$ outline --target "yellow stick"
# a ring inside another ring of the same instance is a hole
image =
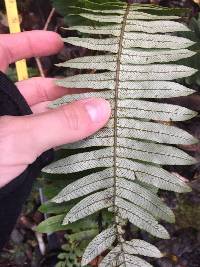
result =
[[[5,0],[5,4],[6,8],[8,21],[10,32],[11,33],[16,33],[21,32],[20,25],[19,17],[18,12],[16,0]],[[28,77],[28,72],[25,58],[24,60],[23,60],[16,62],[16,68],[19,82],[21,80],[27,79]]]

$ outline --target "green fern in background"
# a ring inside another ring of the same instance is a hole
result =
[[[66,240],[66,244],[62,246],[62,248],[63,252],[62,252],[58,255],[58,259],[61,261],[55,266],[58,267],[77,267],[81,266],[80,262],[80,258],[81,258],[84,251],[89,242],[94,236],[98,234],[98,229],[94,228],[92,230],[92,225],[88,224],[87,226],[88,230],[83,230],[83,227],[77,228],[75,233],[65,235]]]
[[[101,262],[99,267],[117,266],[122,267],[136,266],[141,267],[147,267],[152,266],[137,255],[161,258],[161,252],[154,246],[142,240],[136,239],[129,241],[125,240],[125,227],[128,221],[134,225],[156,237],[167,239],[169,235],[166,229],[157,222],[161,219],[171,223],[175,221],[173,212],[164,204],[157,194],[158,189],[168,190],[181,193],[190,191],[189,187],[178,177],[165,170],[161,165],[186,165],[195,164],[195,160],[184,152],[174,146],[194,144],[198,141],[188,133],[164,122],[189,120],[197,114],[193,111],[175,105],[156,103],[156,99],[184,96],[194,93],[194,91],[176,82],[177,79],[188,77],[196,73],[195,69],[174,62],[194,56],[195,52],[190,49],[195,43],[189,39],[176,36],[176,32],[189,32],[188,27],[174,20],[179,20],[180,9],[173,10],[150,5],[132,5],[119,1],[102,1],[76,0],[71,7],[66,2],[66,8],[73,26],[66,30],[76,30],[84,34],[84,38],[70,37],[63,40],[67,43],[100,52],[101,54],[72,59],[58,66],[80,69],[96,69],[95,73],[89,74],[81,74],[56,81],[60,85],[69,88],[93,88],[93,92],[78,95],[66,96],[53,102],[51,108],[79,99],[91,97],[103,97],[110,101],[112,108],[112,118],[106,127],[95,135],[77,143],[65,145],[63,149],[75,150],[74,154],[53,163],[43,170],[46,174],[78,174],[90,170],[90,174],[69,184],[51,200],[52,205],[63,205],[63,213],[66,202],[70,201],[74,206],[66,211],[66,215],[58,215],[64,227],[106,208],[112,215],[112,220],[108,226],[89,243],[83,255],[81,265],[85,266],[104,252],[110,251]]]

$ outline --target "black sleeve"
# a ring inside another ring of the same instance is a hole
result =
[[[31,191],[35,178],[37,178],[42,168],[47,165],[53,161],[53,150],[48,150],[50,151],[45,152],[19,176],[7,185],[0,189],[0,251],[8,240],[11,233],[20,214],[23,205],[27,199]],[[31,110],[25,100],[16,87],[13,82],[8,79],[6,75],[0,72],[0,116],[6,115],[17,116],[29,115],[32,114]]]

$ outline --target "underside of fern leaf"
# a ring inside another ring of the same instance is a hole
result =
[[[179,17],[175,15],[169,15],[169,9],[148,5],[134,5],[126,4],[120,1],[85,1],[85,6],[81,5],[82,1],[78,1],[76,7],[72,6],[71,10],[78,10],[78,16],[95,26],[82,25],[70,27],[66,30],[76,30],[83,33],[85,37],[71,37],[64,39],[67,43],[100,52],[94,55],[73,59],[58,65],[79,69],[96,69],[95,73],[76,75],[56,82],[60,85],[69,88],[86,88],[95,89],[91,92],[79,95],[66,96],[52,103],[52,108],[78,99],[92,97],[103,97],[110,101],[112,108],[112,118],[106,127],[95,135],[79,142],[63,146],[66,149],[81,149],[81,153],[69,156],[50,165],[43,170],[47,173],[60,173],[65,174],[82,172],[89,169],[94,172],[72,183],[62,190],[52,201],[59,203],[83,197],[81,201],[72,208],[66,215],[63,224],[71,223],[106,208],[113,214],[113,223],[96,237],[88,246],[82,258],[82,266],[86,265],[105,251],[111,250],[98,266],[103,267],[127,267],[131,266],[146,267],[152,266],[137,255],[156,257],[162,256],[157,248],[141,240],[134,239],[130,241],[124,240],[124,227],[128,221],[139,228],[159,238],[169,238],[168,231],[157,221],[161,219],[170,222],[174,222],[174,214],[162,201],[158,196],[155,188],[179,192],[186,192],[191,189],[178,177],[162,168],[163,165],[187,165],[194,164],[195,160],[175,146],[181,144],[188,145],[198,142],[190,134],[165,122],[189,120],[197,114],[193,111],[176,105],[157,103],[155,99],[185,96],[193,93],[194,91],[178,83],[177,79],[193,75],[197,70],[176,63],[176,61],[190,57],[196,53],[189,49],[193,44],[191,40],[175,36],[177,31],[189,31],[186,26],[178,22]]]

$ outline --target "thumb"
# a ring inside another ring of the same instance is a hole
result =
[[[38,155],[51,148],[56,147],[61,145],[78,141],[87,137],[93,134],[105,125],[108,121],[111,113],[111,109],[109,104],[106,100],[100,99],[85,99],[58,108],[58,109],[50,111],[33,116],[27,118],[30,131],[30,135],[31,140],[34,140],[33,148]]]

